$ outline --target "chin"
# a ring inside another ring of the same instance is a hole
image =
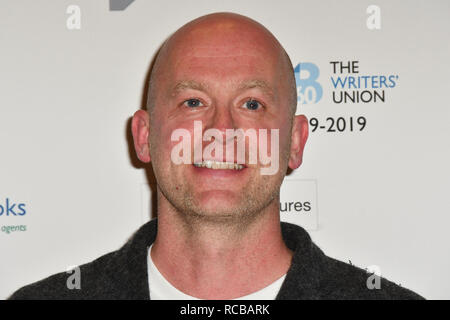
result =
[[[241,201],[241,197],[240,193],[234,191],[226,190],[208,190],[201,193],[197,195],[198,205],[208,210],[216,210],[221,209],[227,211],[228,207],[230,209],[235,207],[239,207]]]
[[[240,212],[244,206],[241,196],[235,192],[228,191],[222,190],[212,190],[210,191],[206,191],[196,195],[196,199],[193,210],[195,212],[202,216],[217,217],[231,217],[239,215]]]

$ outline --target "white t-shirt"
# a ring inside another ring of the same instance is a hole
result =
[[[171,283],[167,281],[157,268],[153,262],[150,254],[152,246],[149,246],[147,257],[148,271],[148,276],[150,295],[152,300],[201,300],[201,299],[188,295],[175,288]],[[286,274],[264,288],[245,296],[240,297],[232,300],[274,300],[280,289],[286,275]]]

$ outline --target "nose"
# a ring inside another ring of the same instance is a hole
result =
[[[216,144],[222,145],[222,152],[218,154],[216,150],[214,157],[218,157],[218,160],[222,161],[224,159],[231,161],[234,161],[234,154],[235,138],[233,134],[227,136],[227,130],[232,130],[236,129],[236,125],[231,108],[226,105],[220,105],[213,109],[213,113],[206,119],[206,123],[204,125],[204,130],[203,134],[207,131],[214,132],[213,136],[215,141],[217,138]],[[206,143],[207,146],[210,143]],[[232,148],[229,151],[228,148]]]
[[[217,106],[214,110],[213,114],[211,116],[207,121],[204,128],[205,130],[210,129],[214,129],[219,130],[222,134],[224,138],[227,129],[236,129],[235,123],[235,119],[234,121],[233,115],[229,107],[225,105]]]

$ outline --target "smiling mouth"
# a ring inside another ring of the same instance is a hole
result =
[[[206,168],[216,170],[241,170],[245,168],[245,166],[240,164],[229,162],[224,162],[209,160],[205,160],[200,163],[194,163],[193,165],[198,168]]]

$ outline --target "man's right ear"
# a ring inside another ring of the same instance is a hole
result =
[[[134,146],[136,151],[137,156],[141,161],[146,163],[150,162],[149,142],[148,140],[150,127],[149,116],[147,111],[143,110],[139,110],[134,113],[132,120],[132,133],[134,142]]]

